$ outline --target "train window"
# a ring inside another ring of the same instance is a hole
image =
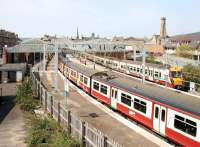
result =
[[[147,75],[148,74],[148,70],[146,68],[145,70],[145,74]]]
[[[161,72],[159,72],[159,77],[161,77]]]
[[[141,73],[143,73],[143,69],[141,67],[140,72]]]
[[[153,76],[153,71],[151,70],[149,70],[149,75],[152,76]]]
[[[117,100],[117,91],[115,91],[115,97]]]
[[[162,110],[161,117],[161,119],[164,123],[165,119],[165,110]]]
[[[86,77],[84,77],[84,84],[88,85],[87,84],[88,82],[88,78]]]
[[[121,102],[129,106],[131,106],[131,96],[127,95],[123,93],[121,95]]]
[[[197,130],[197,126],[196,122],[186,119],[186,123],[187,133],[195,137],[196,135]]]
[[[83,75],[81,75],[80,78],[80,82],[83,82]]]
[[[154,75],[156,77],[158,77],[158,72],[155,72]]]
[[[134,108],[144,113],[146,113],[146,102],[142,101],[138,99],[134,98]]]
[[[186,133],[195,137],[196,137],[197,130],[197,126],[196,122],[192,121],[188,119],[186,119],[180,116],[176,115],[175,114],[174,125],[175,128],[180,130]]]
[[[114,90],[113,88],[111,93],[112,97],[114,97]]]
[[[155,118],[158,118],[159,114],[159,109],[160,108],[156,107],[155,112]]]
[[[140,68],[137,68],[137,72],[139,73],[140,72]]]
[[[106,95],[107,95],[107,86],[101,85],[101,92]]]
[[[99,91],[99,83],[95,82],[93,84],[93,88],[98,91]]]

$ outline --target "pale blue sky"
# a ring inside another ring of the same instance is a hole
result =
[[[92,31],[101,36],[111,37],[116,35],[121,36],[149,37],[154,34],[158,34],[160,25],[160,17],[163,16],[167,17],[167,33],[170,35],[200,31],[200,0],[128,0],[0,0],[0,28],[16,32],[18,33],[20,37],[36,37],[41,36],[46,33],[51,35],[55,34],[68,36],[75,35],[77,26],[79,27],[80,34],[90,35]]]

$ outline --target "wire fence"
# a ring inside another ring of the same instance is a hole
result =
[[[107,136],[97,129],[88,123],[83,121],[79,117],[69,110],[63,105],[58,101],[56,99],[44,86],[36,77],[34,73],[35,72],[31,72],[31,77],[33,81],[33,87],[36,94],[40,99],[41,104],[43,105],[45,109],[50,115],[53,118],[69,133],[75,138],[82,143],[83,147],[124,147],[112,139],[107,137]]]

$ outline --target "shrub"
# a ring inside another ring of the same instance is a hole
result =
[[[194,54],[195,49],[187,45],[183,45],[179,46],[176,50],[176,55],[186,58],[192,59]]]
[[[33,98],[32,87],[32,82],[31,78],[27,77],[22,84],[17,87],[16,103],[20,104],[20,108],[25,111],[33,112],[33,111],[38,105],[39,104],[37,100]]]
[[[199,91],[200,91],[200,66],[193,66],[190,64],[189,64],[183,67],[183,75],[185,80],[188,81],[195,82],[196,84],[196,90]]]
[[[70,135],[59,126],[58,125],[55,121],[47,118],[41,118],[33,117],[33,118],[31,121],[31,127],[29,132],[29,136],[27,138],[27,142],[29,147],[78,147],[81,145],[75,141]]]

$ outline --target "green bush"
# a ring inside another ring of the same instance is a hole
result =
[[[56,133],[53,137],[54,138],[55,138],[52,145],[50,146],[53,147],[80,147],[80,144],[76,141],[69,135],[68,136],[67,132],[61,129],[58,129]]]
[[[146,61],[147,63],[158,64],[163,64],[161,62],[157,61],[156,61],[154,56],[148,56],[147,58],[146,56]]]
[[[20,104],[20,108],[25,111],[33,112],[33,110],[37,107],[39,103],[37,102],[39,101],[33,98],[32,87],[32,82],[31,78],[27,77],[22,84],[17,87],[16,103]]]
[[[59,126],[58,125],[55,121],[47,118],[41,118],[33,117],[33,118],[31,121],[31,125],[32,127],[30,128],[29,135],[27,138],[28,147],[78,147],[81,145],[73,139],[70,135]]]
[[[187,45],[183,45],[179,46],[176,50],[176,55],[177,55],[181,57],[192,59],[194,54],[195,49]]]
[[[29,147],[34,147],[49,146],[49,144],[50,144],[52,140],[51,138],[51,134],[53,134],[56,128],[56,124],[54,123],[53,123],[46,118],[42,119],[42,118],[33,117],[31,121],[31,127],[29,133],[29,137],[28,135],[27,142]]]
[[[200,91],[200,66],[193,66],[190,64],[189,64],[183,67],[183,76],[186,81],[189,81],[197,83],[196,86],[196,90],[199,91]]]
[[[32,112],[36,109],[39,104],[37,100],[33,99],[33,97],[28,97],[30,96],[26,97],[26,99],[24,99],[20,106],[20,107],[23,111]]]

